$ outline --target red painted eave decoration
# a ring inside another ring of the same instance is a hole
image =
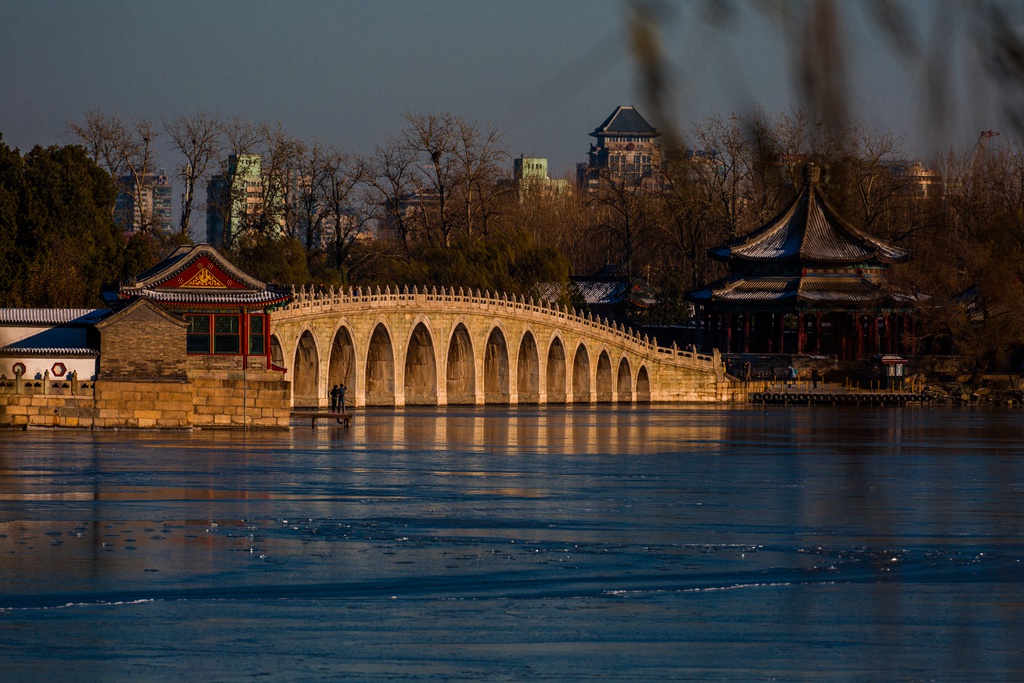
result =
[[[201,256],[186,268],[175,276],[156,285],[156,288],[165,289],[180,289],[184,288],[208,291],[222,289],[248,289],[246,286],[225,273],[219,266],[206,256]]]

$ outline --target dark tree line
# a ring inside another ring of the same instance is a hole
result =
[[[684,294],[724,275],[721,265],[708,257],[708,249],[764,224],[800,190],[802,165],[812,161],[822,168],[824,190],[851,223],[915,253],[911,263],[894,271],[891,283],[919,306],[926,343],[971,357],[978,366],[999,362],[1022,337],[1021,281],[1024,277],[1024,157],[1020,146],[1008,141],[912,167],[896,138],[853,124],[823,126],[801,111],[777,114],[756,111],[747,116],[711,117],[669,137],[658,172],[640,181],[603,174],[597,191],[519,191],[510,177],[509,156],[499,132],[449,114],[407,115],[405,128],[363,157],[289,135],[282,127],[223,120],[210,114],[176,117],[164,132],[198,144],[204,130],[212,136],[205,153],[184,155],[179,171],[207,166],[185,193],[197,197],[192,216],[205,212],[194,186],[220,171],[223,153],[258,154],[261,162],[260,200],[221,247],[244,269],[280,284],[459,286],[531,295],[539,285],[610,270],[654,297],[656,304],[631,322],[679,323],[691,313]],[[111,219],[116,188],[104,150],[131,149],[153,161],[144,144],[95,144],[18,152],[4,147],[0,243],[11,256],[0,264],[7,300],[14,305],[83,305],[95,303],[102,286],[142,270],[178,241],[143,230],[128,240]],[[105,129],[135,135],[151,127],[107,122]],[[94,120],[82,129],[104,129]]]
[[[6,145],[0,137],[0,302],[2,306],[75,307],[102,305],[101,290],[143,269],[152,261],[149,243],[142,239],[129,240],[112,219],[116,193],[110,175],[96,164],[80,146],[36,147],[24,155]]]

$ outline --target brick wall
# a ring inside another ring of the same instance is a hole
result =
[[[289,426],[290,412],[290,389],[289,382],[282,380],[280,373],[249,369],[244,375],[240,372],[218,373],[189,373],[194,389],[195,427],[239,427],[247,424],[253,427],[268,428],[285,428]]]
[[[290,385],[277,373],[266,371],[247,371],[244,376],[240,373],[203,373],[183,380],[134,380],[123,378],[96,381],[94,389],[85,395],[59,395],[0,393],[0,428],[53,427],[115,429],[155,429],[228,428],[288,428],[290,418]]]
[[[145,300],[139,300],[111,317],[97,324],[101,341],[99,379],[136,378],[150,378],[185,379],[187,362],[186,349],[187,324],[182,320],[162,310]]]

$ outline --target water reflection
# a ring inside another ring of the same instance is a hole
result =
[[[1024,464],[1019,414],[949,410],[879,410],[597,406],[365,410],[350,429],[297,426],[289,433],[196,432],[191,434],[0,432],[0,617],[16,628],[4,660],[16,678],[38,677],[41,653],[56,642],[79,660],[90,650],[91,607],[44,619],[47,607],[105,604],[106,633],[124,652],[108,652],[111,661],[130,662],[135,679],[194,675],[195,659],[184,647],[150,670],[136,654],[193,638],[181,609],[217,611],[217,628],[201,632],[210,648],[253,641],[251,656],[269,676],[288,677],[286,662],[313,660],[334,674],[339,661],[350,662],[362,680],[407,675],[404,661],[429,661],[443,639],[447,665],[419,677],[441,680],[515,670],[567,681],[601,676],[618,680],[704,678],[727,680],[840,678],[854,680],[930,679],[1016,680],[1024,668],[1024,614],[1018,609],[1024,547]],[[233,671],[204,661],[206,678],[228,679]],[[285,610],[295,610],[289,626],[275,622]],[[250,619],[264,625],[254,637]]]

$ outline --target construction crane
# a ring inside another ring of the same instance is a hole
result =
[[[990,129],[986,131],[982,131],[979,136],[978,140],[967,160],[967,167],[972,169],[977,156],[984,151],[987,141],[994,137],[999,135],[1000,133]]]

